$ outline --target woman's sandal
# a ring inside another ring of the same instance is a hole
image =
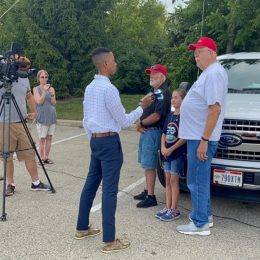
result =
[[[38,165],[42,166],[41,165],[43,164],[44,165],[45,164],[45,160],[42,159],[41,162],[39,160]],[[42,164],[41,163],[42,161]]]
[[[43,161],[45,162],[43,163],[50,164],[54,164],[54,163],[51,159],[47,159]]]

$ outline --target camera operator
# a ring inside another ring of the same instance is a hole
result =
[[[32,180],[31,189],[33,191],[45,191],[50,190],[50,186],[46,185],[39,180],[36,161],[35,158],[35,153],[32,147],[29,139],[16,109],[11,99],[9,104],[3,100],[5,103],[5,116],[3,109],[0,118],[0,142],[1,154],[11,151],[10,155],[7,159],[7,169],[6,173],[7,177],[7,183],[6,196],[12,196],[15,190],[14,177],[14,173],[13,152],[15,151],[19,161],[25,160],[25,165],[30,175]],[[25,74],[21,74],[16,81],[12,82],[12,86],[11,90],[13,95],[14,96],[22,115],[25,120],[33,120],[36,116],[36,107],[34,98],[31,92],[28,76],[22,76]],[[0,89],[0,98],[1,100],[3,95],[6,91],[4,87]],[[31,112],[32,113],[27,114],[26,100]],[[10,133],[10,146],[8,148],[9,137]],[[8,125],[10,119],[10,132]],[[3,123],[5,123],[5,127],[3,130]],[[11,103],[11,110],[8,109]],[[5,143],[3,145],[3,139]],[[4,152],[3,147],[5,150]]]

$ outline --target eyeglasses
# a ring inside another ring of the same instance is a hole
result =
[[[205,49],[201,49],[203,48],[199,49],[196,49],[194,52],[194,56],[197,56],[204,52],[210,52],[211,50],[207,48]]]
[[[48,76],[42,76],[39,78],[48,78]]]

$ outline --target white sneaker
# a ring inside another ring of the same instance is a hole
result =
[[[204,226],[200,227],[196,227],[194,223],[192,222],[188,223],[190,224],[185,225],[181,225],[177,226],[176,230],[180,233],[190,235],[195,235],[206,236],[210,235],[210,232],[209,225],[207,222]]]
[[[209,228],[212,228],[214,226],[213,221],[213,215],[212,215],[208,217],[208,220]],[[189,215],[189,220],[192,221],[192,220]]]
[[[208,217],[208,220],[209,228],[212,228],[214,226],[213,221],[213,216],[212,215]]]

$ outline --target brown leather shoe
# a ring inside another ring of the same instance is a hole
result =
[[[99,229],[95,229],[91,227],[93,226],[88,226],[90,227],[86,230],[82,231],[77,231],[75,235],[75,239],[79,240],[82,239],[89,237],[95,236],[101,233],[101,230]]]
[[[108,253],[115,252],[119,251],[124,250],[130,247],[130,242],[126,241],[123,241],[119,239],[116,239],[115,241],[107,243],[105,243],[105,247],[104,245],[101,251],[104,253]]]

